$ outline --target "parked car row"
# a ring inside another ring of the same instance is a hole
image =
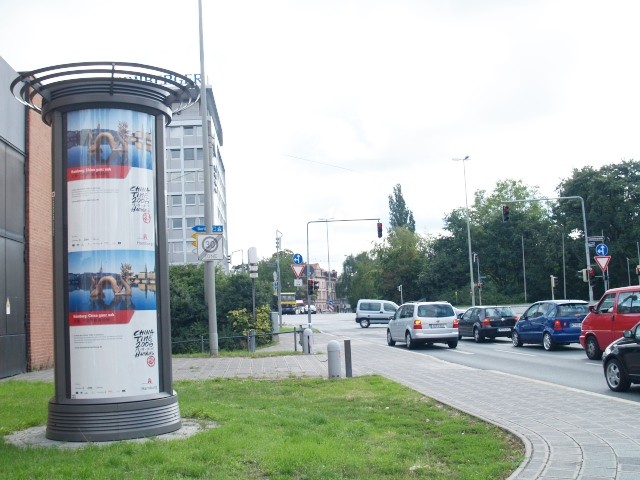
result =
[[[359,301],[356,312],[356,321],[363,329],[372,324],[387,324],[387,344],[393,347],[398,341],[410,349],[423,344],[445,343],[451,348],[456,348],[460,338],[471,337],[478,343],[500,337],[511,338],[513,347],[521,347],[525,344],[540,344],[547,352],[559,346],[580,343],[589,359],[594,360],[602,359],[605,379],[609,388],[614,391],[627,391],[632,383],[640,383],[640,285],[609,289],[594,307],[582,300],[546,300],[533,303],[518,317],[509,305],[474,306],[458,314],[449,302],[407,302],[400,306],[390,301],[364,299]]]

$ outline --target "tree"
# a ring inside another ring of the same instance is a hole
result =
[[[599,235],[604,236],[604,243],[608,246],[611,259],[608,267],[609,275],[609,287],[628,285],[629,273],[628,264],[633,266],[637,257],[640,228],[638,206],[640,202],[640,162],[630,160],[604,166],[599,169],[587,166],[581,169],[574,169],[570,178],[563,180],[557,188],[558,196],[579,196],[584,198],[588,236]],[[554,219],[565,224],[566,228],[583,232],[582,208],[579,201],[573,202],[559,202],[554,210]],[[582,256],[576,258],[576,262],[571,264],[572,272],[585,268],[584,239],[582,234]],[[603,282],[597,281],[596,286],[598,296],[603,290]],[[591,250],[589,254],[592,264],[595,251]],[[599,274],[599,267],[594,267]]]
[[[415,220],[412,211],[407,208],[401,190],[401,185],[397,184],[393,190],[393,195],[389,195],[389,205],[390,211],[389,216],[390,224],[389,222],[390,229],[397,227],[406,227],[410,232],[415,232]]]

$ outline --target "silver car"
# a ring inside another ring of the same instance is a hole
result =
[[[451,348],[456,348],[458,343],[458,319],[451,304],[447,302],[440,301],[436,302],[412,302],[401,305],[394,316],[389,322],[387,330],[387,342],[389,346],[394,346],[398,342],[405,343],[408,349],[413,349],[419,345],[439,343],[445,343]]]

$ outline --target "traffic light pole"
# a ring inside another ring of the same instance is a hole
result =
[[[548,197],[536,199],[512,200],[506,200],[502,203],[513,203],[530,202],[539,201],[562,200],[580,200],[582,210],[583,224],[585,248],[586,266],[588,271],[591,269],[589,253],[588,236],[586,218],[584,201],[582,197],[578,196],[567,196],[565,197]],[[590,303],[594,303],[593,288],[590,281],[589,286],[589,299]]]
[[[309,244],[309,224],[314,223],[323,223],[344,222],[367,221],[375,221],[380,223],[379,218],[362,218],[358,219],[327,219],[312,221],[307,221],[306,238],[306,245],[307,249],[306,256],[307,254],[306,265],[307,289],[307,306],[308,324],[308,328],[312,328],[311,313],[311,294],[309,291],[310,269]],[[378,228],[380,231],[381,225]]]

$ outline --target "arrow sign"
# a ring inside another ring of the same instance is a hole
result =
[[[604,273],[607,269],[608,265],[611,258],[611,256],[594,256],[594,259],[598,264]]]
[[[193,246],[197,246],[197,241],[198,233],[194,233],[190,236],[195,239],[192,243]],[[193,228],[195,228],[194,226]],[[204,229],[204,226],[203,227]]]
[[[595,250],[598,256],[607,256],[608,252],[608,248],[605,243],[601,243],[597,245],[596,244]]]
[[[306,265],[293,264],[291,267],[293,271],[296,278],[300,278],[302,275],[306,267],[304,266]]]
[[[205,233],[206,229],[204,225],[196,225],[192,227],[192,229],[193,231],[199,233]]]

